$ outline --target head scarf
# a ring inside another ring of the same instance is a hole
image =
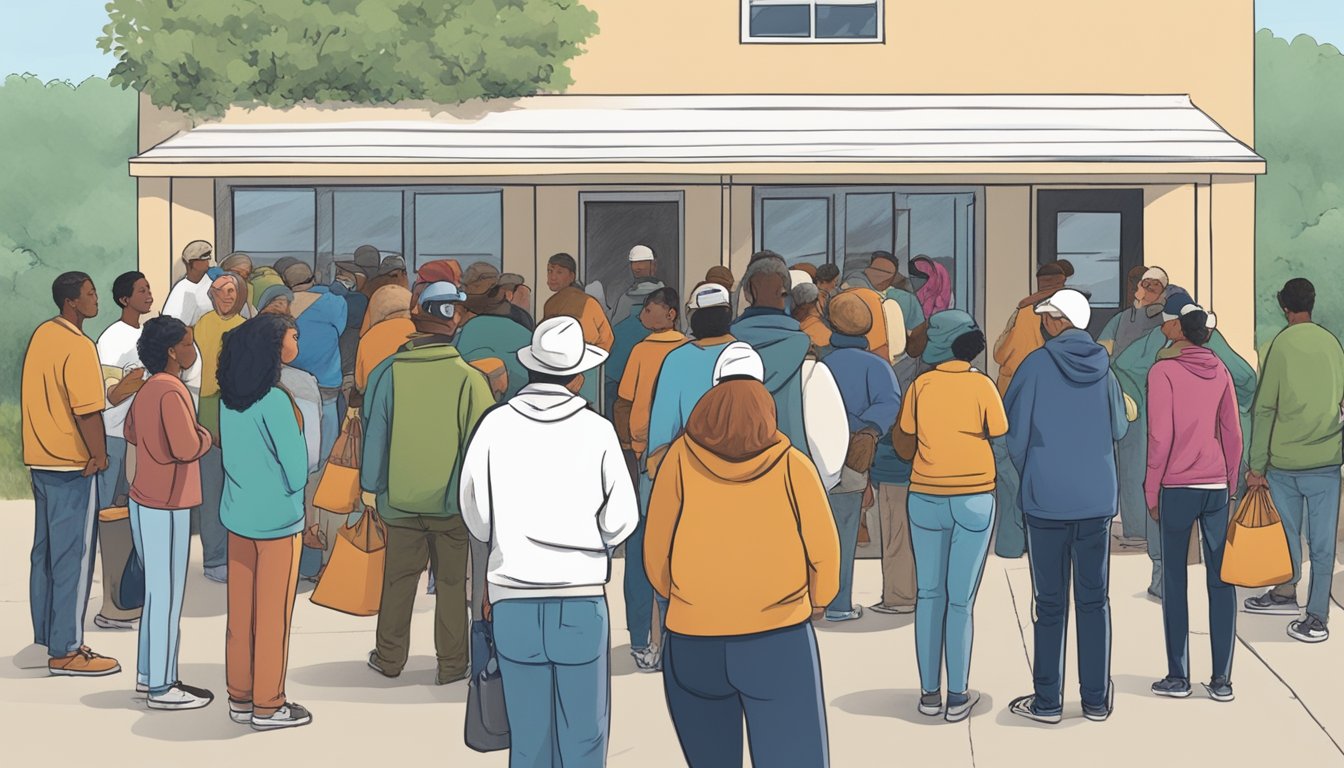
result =
[[[919,288],[916,294],[926,317],[931,317],[940,312],[950,308],[952,289],[950,277],[945,267],[933,260],[926,257],[918,257],[912,262],[920,265],[921,270],[927,277],[924,285]]]
[[[928,327],[928,342],[922,356],[923,361],[930,365],[937,365],[954,359],[952,348],[954,342],[963,335],[978,329],[978,325],[972,316],[962,310],[945,310],[931,317]]]

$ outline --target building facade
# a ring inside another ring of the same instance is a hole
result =
[[[1136,264],[1159,265],[1206,306],[1220,310],[1220,328],[1239,353],[1254,361],[1254,178],[1265,166],[1254,152],[1253,0],[1132,0],[1123,4],[1044,0],[947,4],[898,0],[584,0],[598,14],[600,31],[571,65],[575,84],[566,94],[470,105],[231,110],[220,121],[197,125],[141,101],[140,152],[129,164],[138,181],[140,266],[160,286],[181,273],[177,255],[191,239],[211,240],[219,252],[246,251],[261,264],[289,254],[324,269],[367,242],[416,266],[433,259],[484,260],[527,278],[539,307],[546,299],[545,260],[562,250],[578,258],[584,283],[601,282],[612,302],[630,280],[624,256],[636,242],[654,248],[662,278],[686,292],[720,263],[741,275],[753,251],[768,247],[795,261],[861,266],[873,250],[931,258],[949,270],[955,305],[978,316],[992,340],[1033,285],[1037,264],[1068,257],[1103,318],[1129,303],[1123,275]]]

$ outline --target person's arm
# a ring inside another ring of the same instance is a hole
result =
[[[1127,434],[1129,427],[1129,421],[1128,410],[1118,381],[1113,372],[1108,370],[1107,375],[1112,422],[1112,431],[1113,441],[1119,442]]]
[[[462,518],[472,537],[481,542],[489,542],[491,538],[492,512],[493,507],[490,471],[490,445],[489,422],[482,419],[468,443],[462,465],[459,483],[459,502]]]
[[[1227,471],[1229,493],[1235,493],[1241,472],[1241,463],[1244,446],[1237,398],[1233,382],[1229,376],[1220,400],[1218,410],[1219,433]]]
[[[916,420],[914,414],[914,388],[912,383],[912,388],[904,397],[900,413],[892,431],[892,437],[893,447],[898,457],[906,462],[912,462],[918,450],[918,444],[916,436]]]
[[[868,406],[859,416],[859,420],[876,431],[878,435],[885,435],[891,430],[900,413],[902,400],[899,383],[891,366],[885,364],[870,368],[867,377],[867,386],[870,398]]]
[[[671,588],[670,559],[674,536],[682,511],[683,497],[682,492],[683,486],[681,458],[684,450],[675,444],[667,453],[657,478],[653,484],[645,523],[644,544],[644,566],[649,580],[657,594],[665,598],[670,597]]]
[[[464,384],[463,389],[458,399],[459,435],[463,436],[463,444],[459,450],[465,452],[465,442],[474,432],[478,423],[495,403],[495,396],[485,375],[473,369]]]
[[[647,439],[646,470],[650,478],[656,477],[658,465],[668,447],[675,438],[675,432],[680,429],[679,396],[669,387],[659,386],[663,380],[660,372],[659,380],[655,382],[651,404]]]
[[[786,459],[789,463],[790,494],[793,501],[807,561],[810,599],[814,608],[828,605],[838,593],[840,585],[840,546],[837,530],[824,487],[812,467],[799,454],[791,453]]]
[[[1170,380],[1159,367],[1155,366],[1149,373],[1147,386],[1148,392],[1147,415],[1148,434],[1147,445],[1147,465],[1144,483],[1145,500],[1149,510],[1157,509],[1164,471],[1168,464],[1175,437],[1173,416],[1174,394]]]
[[[261,427],[266,433],[266,441],[279,467],[286,490],[290,493],[301,493],[305,490],[309,476],[308,453],[302,430],[293,415],[293,408],[289,397],[277,398],[267,395],[265,399],[270,399],[261,415]]]
[[[186,464],[200,460],[209,450],[212,444],[209,433],[197,423],[194,410],[189,402],[176,392],[168,392],[159,402],[162,424],[170,461]]]
[[[602,477],[604,502],[597,516],[598,527],[605,545],[611,550],[633,534],[639,522],[638,502],[628,467],[614,429],[608,428],[603,430],[604,451],[602,461]]]
[[[360,483],[363,490],[373,494],[384,493],[388,487],[388,467],[391,430],[391,401],[392,387],[390,367],[379,367],[371,376],[363,407],[363,453],[360,472]]]
[[[1252,409],[1251,445],[1249,459],[1249,471],[1258,476],[1263,476],[1268,468],[1270,439],[1277,414],[1279,390],[1284,373],[1279,359],[1271,345],[1261,373],[1261,378]]]
[[[987,376],[983,378],[981,400],[984,411],[984,422],[987,438],[996,439],[1005,436],[1009,431],[1009,423],[1004,406],[1003,400],[993,382]]]
[[[110,406],[115,408],[138,392],[145,382],[145,368],[136,367],[129,372],[107,390],[107,399]]]
[[[108,468],[106,441],[102,412],[106,406],[106,395],[103,385],[102,371],[96,350],[90,342],[87,353],[81,352],[68,358],[63,369],[63,377],[70,409],[75,418],[77,429],[90,457],[82,473],[85,478]]]
[[[644,369],[652,367],[643,365],[640,343],[633,351],[618,386],[616,414],[625,413],[627,431],[626,435],[634,452],[641,456],[647,449],[650,410],[651,404],[641,396],[646,388],[645,379],[656,374]]]
[[[994,344],[993,355],[995,362],[1001,366],[1005,364],[1009,358],[1011,349],[1011,344],[1010,344],[1019,310],[1014,310],[1010,317],[1004,330]]]

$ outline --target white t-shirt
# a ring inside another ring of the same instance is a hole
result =
[[[96,345],[101,366],[119,369],[123,374],[132,368],[141,368],[137,348],[137,343],[142,332],[141,328],[131,326],[119,319],[106,329],[100,336]],[[105,431],[108,437],[124,438],[124,421],[135,397],[131,396],[116,406],[112,406],[109,400],[108,408],[103,411]],[[112,378],[111,371],[105,373],[104,379]]]
[[[206,275],[197,283],[191,283],[186,277],[179,281],[172,287],[161,314],[178,318],[188,326],[194,326],[202,316],[214,309],[209,294],[212,282]]]

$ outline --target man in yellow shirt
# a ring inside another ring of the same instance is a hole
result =
[[[565,253],[558,253],[549,258],[547,273],[547,285],[554,294],[545,304],[543,320],[561,316],[569,316],[579,321],[583,331],[585,343],[601,348],[605,352],[610,352],[614,341],[614,333],[606,312],[600,303],[576,284],[577,274],[577,263],[573,257]],[[597,369],[584,374],[579,394],[596,410],[599,406],[600,398],[599,385],[603,376],[603,370]]]
[[[102,412],[107,404],[96,344],[83,332],[83,322],[98,314],[98,295],[88,274],[67,271],[53,282],[52,297],[61,314],[37,327],[25,354],[21,383],[21,400],[24,461],[31,473],[36,515],[30,577],[30,603],[35,642],[48,648],[50,674],[64,676],[105,676],[121,671],[117,660],[98,655],[83,644],[83,629],[91,583],[98,502],[95,475],[108,467]]]

